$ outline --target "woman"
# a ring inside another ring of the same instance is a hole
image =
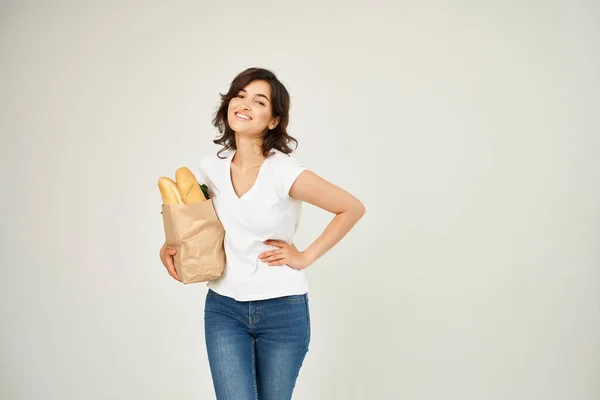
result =
[[[297,140],[287,134],[290,99],[287,90],[271,71],[259,68],[249,68],[236,76],[222,100],[213,122],[222,135],[213,142],[224,147],[215,155],[201,158],[198,180],[207,184],[218,216],[226,231],[224,244],[227,262],[223,275],[219,279],[209,282],[204,314],[206,347],[217,400],[243,400],[247,399],[274,400],[290,399],[310,341],[310,320],[305,270],[343,238],[365,213],[365,208],[357,198],[304,167],[291,153],[288,143]],[[301,251],[293,244],[293,237],[298,225],[302,201],[336,214],[323,233],[307,248]],[[173,266],[174,249],[164,245],[160,252],[161,259],[173,279],[180,280]],[[225,158],[218,155],[227,150]]]

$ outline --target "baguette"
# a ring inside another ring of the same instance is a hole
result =
[[[164,204],[180,204],[184,203],[183,199],[178,189],[175,181],[170,178],[166,177],[160,177],[158,181],[158,185],[161,196]]]
[[[176,184],[180,194],[185,204],[194,204],[201,203],[206,200],[203,192],[196,178],[192,172],[186,167],[182,167],[177,170],[175,175],[176,179]]]

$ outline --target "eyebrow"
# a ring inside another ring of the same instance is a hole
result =
[[[256,96],[260,97],[264,97],[266,100],[270,102],[270,100],[266,95],[259,93],[257,93]],[[244,89],[240,89],[239,91],[242,91],[246,93],[248,92]]]

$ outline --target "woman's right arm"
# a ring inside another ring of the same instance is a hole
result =
[[[174,264],[174,256],[176,253],[176,249],[167,246],[166,241],[160,249],[160,258],[163,264],[166,267],[168,274],[181,283],[181,279],[178,276]]]

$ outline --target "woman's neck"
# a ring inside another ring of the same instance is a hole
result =
[[[262,146],[263,142],[262,139],[244,138],[240,138],[236,133],[236,151],[232,160],[232,163],[243,169],[248,169],[260,166],[265,159],[262,152]]]

